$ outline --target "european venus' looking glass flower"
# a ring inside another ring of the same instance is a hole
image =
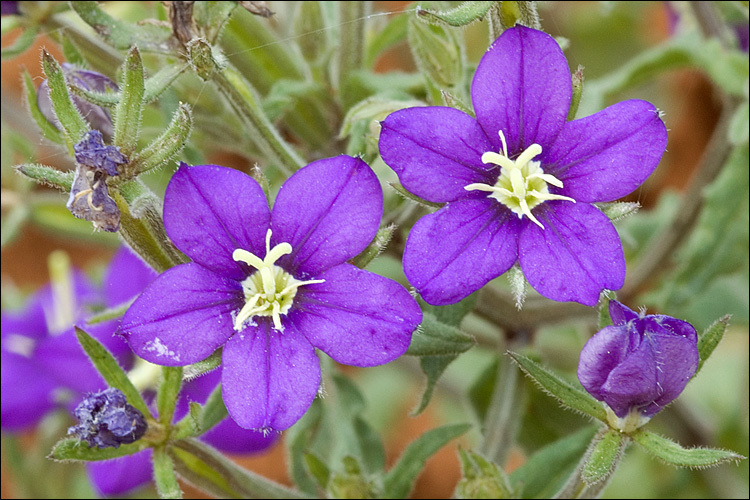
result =
[[[456,109],[436,106],[404,109],[390,114],[382,124],[379,147],[383,160],[397,173],[403,187],[426,200],[447,205],[417,222],[409,234],[404,255],[404,273],[429,304],[443,305],[457,302],[508,270],[518,260],[528,282],[541,294],[554,300],[596,304],[602,289],[620,289],[625,279],[625,262],[619,236],[608,218],[591,203],[615,200],[632,192],[653,172],[665,149],[668,134],[656,108],[648,102],[636,100],[623,101],[586,118],[566,122],[571,100],[571,76],[564,55],[553,38],[542,32],[518,25],[505,31],[483,56],[470,88],[476,119]]]
[[[613,325],[604,328],[588,340],[581,352],[578,370],[578,378],[585,389],[598,400],[606,403],[609,423],[614,428],[629,432],[641,426],[679,395],[696,371],[699,359],[696,330],[689,323],[664,315],[648,315],[636,313],[617,301],[610,301],[609,310]]]
[[[201,361],[222,345],[222,387],[224,401],[231,417],[243,428],[285,430],[297,421],[312,403],[321,382],[316,347],[338,362],[358,366],[376,366],[391,361],[407,351],[413,331],[421,321],[421,311],[415,300],[400,284],[347,263],[374,239],[382,217],[382,192],[375,174],[363,161],[346,155],[314,162],[298,171],[281,187],[271,212],[260,184],[242,172],[214,165],[189,166],[183,164],[171,179],[165,194],[164,221],[167,233],[178,248],[194,261],[171,268],[154,281],[124,315],[121,330],[135,352],[146,360],[160,365],[179,366]]]

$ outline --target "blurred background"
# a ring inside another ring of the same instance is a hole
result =
[[[619,87],[611,83],[629,62],[692,28],[689,2],[538,2],[544,30],[561,40],[572,71],[582,64],[587,84],[578,117],[590,114],[607,104],[634,97],[650,101],[663,111],[669,134],[668,149],[658,169],[629,199],[643,205],[641,213],[618,224],[630,266],[639,259],[638,251],[680,208],[681,197],[690,190],[726,104],[715,73],[667,58],[656,60],[671,69],[652,69],[640,81]],[[682,271],[678,260],[671,281],[683,291],[666,295],[663,275],[640,281],[638,290],[630,290],[631,307],[648,306],[651,313],[660,312],[689,320],[700,330],[722,315],[733,313],[732,327],[697,379],[690,384],[681,398],[649,423],[650,430],[672,437],[685,446],[702,445],[727,448],[748,456],[748,301],[747,184],[744,199],[726,231],[703,264],[713,266],[710,275],[701,279],[699,270]],[[75,167],[69,153],[40,136],[23,100],[21,71],[25,67],[38,86],[42,79],[40,52],[42,46],[63,62],[58,32],[39,33],[31,46],[16,57],[2,60],[2,308],[17,309],[28,295],[49,281],[48,258],[53,251],[65,250],[74,266],[98,278],[119,244],[117,235],[92,231],[91,224],[74,218],[65,207],[67,194],[35,184],[14,172],[14,164],[41,163],[65,170]],[[409,415],[419,400],[425,382],[414,359],[401,359],[386,367],[346,370],[359,385],[368,403],[367,419],[385,438],[388,464],[393,462],[408,443],[428,429],[447,423],[467,421],[466,393],[493,361],[494,341],[502,332],[477,314],[467,318],[466,330],[478,337],[479,345],[456,359],[446,371],[427,410],[415,419]],[[80,464],[56,464],[44,458],[71,423],[71,417],[62,412],[47,417],[40,426],[17,435],[2,435],[2,497],[86,498],[95,496]],[[748,461],[697,471],[672,468],[648,457],[640,448],[632,447],[603,498],[748,498]],[[587,423],[582,417],[560,409],[554,401],[532,387],[529,398],[524,436],[532,436],[513,450],[507,469],[519,466],[531,450],[555,436],[567,434]],[[573,323],[541,329],[535,342],[543,362],[561,372],[575,373],[580,348],[591,333],[589,326]],[[460,475],[455,445],[471,447],[478,437],[476,432],[449,444],[430,460],[413,493],[414,498],[450,498]],[[215,163],[249,171],[256,159],[205,134],[196,134],[182,156],[186,161]],[[282,441],[260,456],[232,457],[239,463],[274,480],[289,484]],[[372,63],[376,72],[417,71],[405,40],[393,45]],[[129,20],[164,17],[161,2],[115,2],[107,7],[112,14]],[[414,15],[413,4],[405,2],[374,2],[370,26],[375,32],[399,15]],[[474,66],[488,46],[486,21],[465,27],[467,60]],[[195,108],[199,127],[201,110],[211,109],[212,95],[194,76],[179,89]],[[287,32],[285,21],[298,2],[266,2],[278,15],[267,22],[282,35]],[[158,134],[166,113],[154,105],[144,118],[144,130]],[[166,168],[148,175],[147,183],[161,194],[173,170]],[[373,270],[402,279],[386,256],[373,263]],[[3,29],[2,48],[11,47],[23,32],[23,28]],[[294,40],[279,36],[274,48],[289,51]],[[131,498],[150,498],[156,493],[150,486],[131,494]],[[186,497],[203,499],[202,493],[185,486]],[[739,18],[739,31],[747,37],[747,18]],[[223,39],[228,56],[232,59],[231,39]],[[27,2],[41,4],[64,4],[60,2]],[[178,96],[166,94],[165,102]],[[616,89],[607,95],[600,89]]]

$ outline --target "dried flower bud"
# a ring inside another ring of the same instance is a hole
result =
[[[123,393],[114,387],[97,393],[90,393],[77,407],[74,412],[80,423],[68,429],[68,434],[74,434],[91,447],[105,448],[110,447],[118,448],[122,444],[128,444],[136,441],[142,437],[146,431],[147,427],[143,414],[128,403]]]

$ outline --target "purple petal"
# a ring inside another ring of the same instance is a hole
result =
[[[565,57],[556,41],[546,33],[521,26],[517,26],[505,31],[489,48],[481,60],[474,77],[471,90],[472,100],[478,121],[495,146],[494,150],[501,152],[498,131],[504,132],[510,156],[521,152],[534,143],[544,146],[553,142],[565,122],[569,109],[572,92],[571,75]]]
[[[667,130],[659,115],[659,111],[649,102],[638,100],[628,100],[613,105],[591,116],[566,123],[556,141],[549,150],[543,153],[542,161],[545,172],[553,175],[563,182],[562,194],[584,202],[612,201],[629,194],[642,184],[657,166],[665,150],[667,142]]]
[[[157,277],[158,273],[146,264],[131,250],[123,245],[114,255],[103,280],[104,292],[107,306],[114,307],[132,299],[139,294]]]
[[[0,334],[4,340],[7,335],[13,334],[26,337],[37,340],[44,338],[48,333],[48,329],[45,317],[42,293],[37,292],[31,298],[23,310],[19,312],[13,311],[3,311],[0,317],[0,325],[1,330]]]
[[[382,158],[397,174],[404,188],[423,199],[438,203],[453,201],[468,196],[465,186],[474,183],[494,184],[498,174],[496,167],[483,164],[481,160],[482,153],[496,150],[475,119],[456,109],[445,107],[417,107],[405,109],[392,113],[381,124],[379,147]]]
[[[0,362],[0,372],[1,386],[0,390],[1,406],[0,423],[3,431],[20,431],[35,425],[50,411],[55,407],[53,392],[57,385],[35,361],[20,354],[8,351],[8,341],[12,342],[12,336],[4,336]]]
[[[96,462],[86,462],[87,473],[96,490],[103,496],[123,495],[134,489],[149,483],[152,479],[153,469],[151,462],[151,450],[149,449],[120,458]]]
[[[50,376],[54,378],[59,385],[72,389],[79,393],[96,392],[107,387],[106,383],[94,366],[77,340],[74,330],[70,329],[64,333],[49,337],[39,344],[34,354],[36,360]],[[120,339],[114,339],[121,343]]]
[[[403,286],[394,281],[348,264],[343,264],[330,269],[315,278],[326,280],[322,283],[308,285],[301,289],[293,311],[289,314],[289,321],[295,325],[295,329],[304,334],[313,346],[321,350],[340,363],[357,366],[372,366],[384,364],[402,355],[408,349],[412,333],[421,322],[422,314],[418,304]]]
[[[639,318],[639,314],[629,308],[616,300],[611,300],[609,303],[609,312],[613,325],[622,325],[632,320],[635,320]]]
[[[636,408],[656,399],[658,395],[656,359],[653,347],[648,341],[643,341],[637,350],[631,353],[616,367],[612,370],[606,383],[602,385],[601,390],[602,398],[612,409],[618,417],[625,417],[631,408]]]
[[[458,200],[449,204],[435,213],[422,217],[413,227],[408,237],[403,258],[404,271],[411,284],[415,286],[426,302],[435,305],[443,305],[456,303],[509,269],[517,259],[517,237],[519,225],[518,218],[499,204],[492,198]]]
[[[260,322],[257,328],[247,327],[240,335],[236,335],[227,342],[223,350],[222,393],[229,415],[242,428],[266,431],[287,429],[302,417],[312,403],[318,390],[321,379],[319,361],[312,346],[288,321],[283,332],[271,329],[269,322]]]
[[[601,330],[588,340],[581,351],[577,375],[582,385],[594,398],[601,401],[605,399],[602,393],[602,386],[606,383],[610,373],[619,365],[628,353],[629,335],[626,326],[608,326]]]
[[[527,219],[519,240],[519,260],[525,276],[533,288],[545,297],[559,301],[574,301],[591,306],[597,303],[602,289],[616,290],[623,286],[625,274],[625,260],[619,237],[613,225],[603,213],[591,205],[564,201],[551,201],[545,203],[545,210],[535,210],[535,214],[546,229],[541,228]]]
[[[273,242],[288,242],[292,247],[292,253],[281,260],[283,267],[293,275],[298,271],[308,275],[316,275],[357,255],[372,241],[379,227],[383,209],[383,195],[378,179],[368,165],[360,159],[342,155],[337,157],[318,160],[299,170],[280,187],[273,209],[272,218]]]
[[[164,221],[166,231],[177,247],[197,263],[221,275],[239,280],[244,279],[247,273],[244,266],[233,260],[232,254],[235,249],[241,248],[259,256],[265,255],[265,238],[270,218],[270,214],[265,196],[259,184],[246,174],[232,169],[211,165],[189,166],[182,164],[170,181],[165,194]]]
[[[204,359],[234,334],[233,316],[244,303],[240,285],[236,282],[218,275],[197,264],[190,263],[179,265],[168,270],[151,283],[125,314],[120,329],[121,333],[126,336],[131,347],[139,356],[153,363],[168,366],[184,366]]]
[[[279,434],[275,433],[264,434],[264,433],[239,427],[231,418],[227,417],[209,431],[199,437],[200,439],[225,452],[237,454],[247,454],[259,452],[267,449],[277,441]],[[195,401],[203,405],[211,393],[221,381],[221,370],[216,370],[186,382],[183,386],[175,414],[175,419],[180,419],[187,413],[189,401]]]

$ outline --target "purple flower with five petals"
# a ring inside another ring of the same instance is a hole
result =
[[[689,323],[664,315],[652,315],[638,314],[615,300],[609,302],[609,311],[613,324],[601,330],[588,340],[581,352],[578,370],[578,378],[585,389],[598,400],[606,403],[609,423],[612,427],[629,432],[641,426],[679,395],[696,371],[699,360],[696,330]]]
[[[177,247],[194,261],[169,269],[153,282],[127,312],[120,329],[137,355],[156,364],[176,366],[199,362],[222,346],[222,391],[229,414],[242,427],[266,431],[287,429],[304,414],[318,392],[321,376],[316,347],[338,362],[358,366],[373,366],[389,362],[406,352],[413,331],[421,321],[421,310],[412,296],[398,283],[345,262],[360,253],[375,237],[382,215],[382,189],[373,171],[361,159],[342,156],[317,161],[298,171],[281,186],[271,212],[260,184],[242,172],[214,165],[191,166],[182,165],[172,178],[165,193],[164,220],[166,231]]]
[[[474,75],[471,90],[476,119],[457,109],[439,106],[406,109],[390,114],[382,124],[379,150],[384,161],[395,170],[405,188],[423,199],[447,205],[417,222],[409,234],[403,259],[405,274],[427,302],[436,305],[452,304],[471,294],[518,262],[528,282],[541,294],[554,300],[596,304],[602,289],[618,289],[624,284],[625,262],[619,237],[609,218],[591,203],[613,201],[632,192],[653,172],[666,148],[667,134],[658,110],[647,101],[626,100],[585,118],[567,122],[572,92],[570,72],[564,55],[552,36],[518,25],[505,31],[484,55]]]

